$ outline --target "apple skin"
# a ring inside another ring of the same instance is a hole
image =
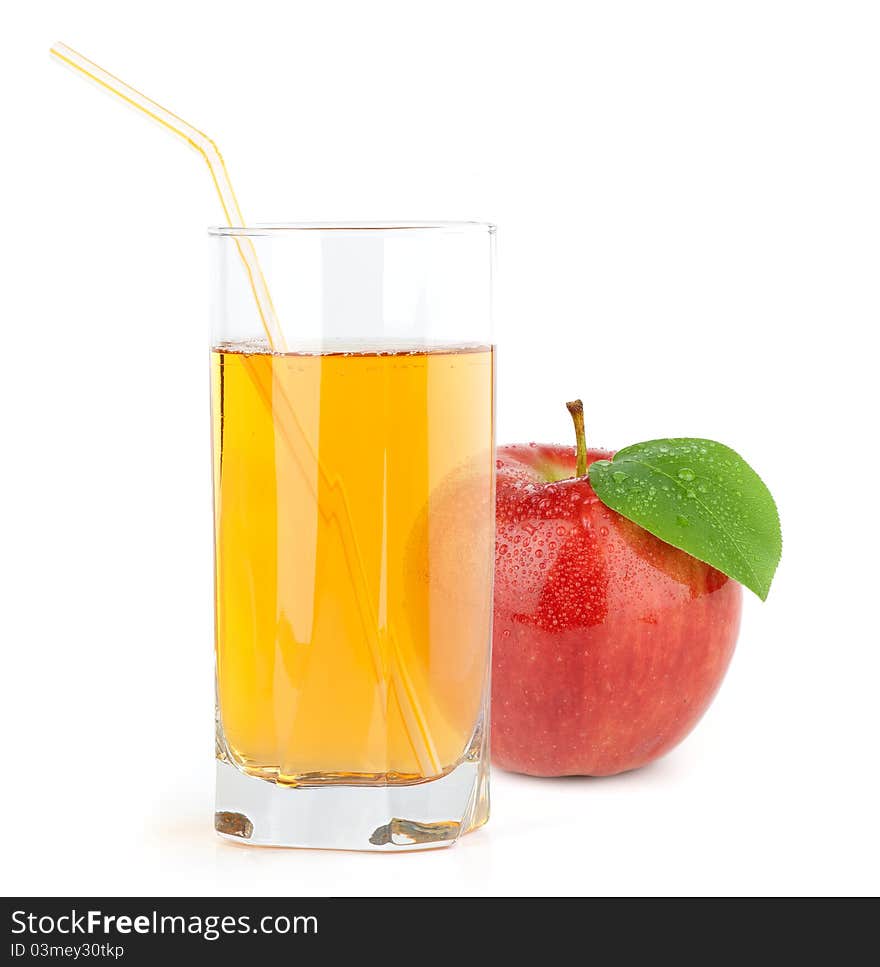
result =
[[[715,569],[659,540],[598,501],[587,477],[575,478],[576,455],[574,447],[530,445],[499,447],[497,454],[496,565],[492,673],[492,761],[503,769],[536,776],[611,775],[643,766],[670,750],[692,730],[716,694],[733,654],[740,622],[742,587]],[[588,463],[613,456],[609,451],[588,450]]]

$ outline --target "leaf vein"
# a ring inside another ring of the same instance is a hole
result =
[[[701,501],[699,497],[687,498],[692,499],[703,508],[718,528],[732,543],[739,553],[743,563],[758,586],[763,589],[764,585],[752,566],[743,547],[735,537],[728,532],[721,521],[708,505]],[[669,473],[649,463],[645,460],[634,461],[661,475],[672,481],[674,485],[687,494],[691,488],[687,487]]]

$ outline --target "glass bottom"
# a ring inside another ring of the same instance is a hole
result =
[[[243,773],[230,761],[217,760],[215,829],[221,837],[240,843],[262,846],[388,851],[440,848],[452,845],[462,835],[487,823],[489,810],[488,759],[484,754],[469,756],[438,778],[417,783],[371,786],[332,783],[293,787],[281,785]]]

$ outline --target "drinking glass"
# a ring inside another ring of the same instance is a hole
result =
[[[442,847],[488,820],[488,684],[494,554],[494,350],[490,328],[494,228],[486,223],[456,223],[292,224],[211,230],[214,268],[211,351],[215,533],[216,829],[223,836],[252,844],[382,850]],[[269,302],[282,335],[269,342],[260,305]],[[242,247],[246,245],[262,278],[244,267]],[[258,283],[269,294],[260,302],[253,297]]]

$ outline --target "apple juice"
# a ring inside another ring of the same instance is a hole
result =
[[[259,344],[224,344],[212,350],[218,754],[248,773],[284,785],[410,783],[441,775],[458,765],[478,737],[490,642],[494,553],[493,351],[487,346],[275,354]]]

